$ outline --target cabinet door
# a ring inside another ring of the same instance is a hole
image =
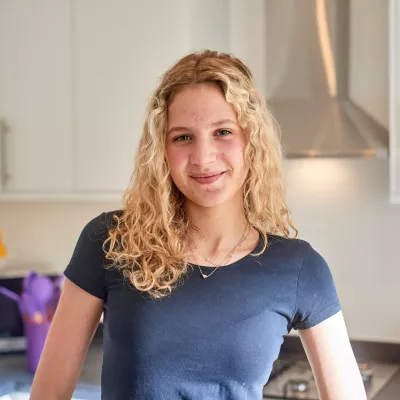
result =
[[[400,0],[390,0],[389,5],[390,31],[390,83],[389,87],[390,91],[390,188],[391,192],[390,194],[392,203],[400,204]]]
[[[134,156],[144,123],[146,105],[162,73],[179,58],[189,51],[191,42],[190,27],[190,3],[185,0],[170,0],[166,1],[152,0],[143,1],[133,0],[75,0],[73,4],[74,68],[75,82],[76,148],[77,190],[81,192],[121,193],[128,185],[134,162]]]
[[[6,127],[2,134],[1,143],[2,186],[0,190],[4,192],[60,192],[70,190],[72,186],[72,116],[71,75],[70,4],[69,0],[37,0],[33,1],[11,0],[0,0],[0,118],[5,121]]]

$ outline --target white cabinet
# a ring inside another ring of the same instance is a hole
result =
[[[7,132],[3,132],[0,139],[1,193],[63,192],[72,188],[72,114],[70,9],[70,2],[66,0],[38,0],[34,1],[10,0],[0,0],[0,119],[4,119],[7,126]]]
[[[185,0],[171,0],[167,1],[151,0],[146,1],[118,0],[111,2],[107,0],[75,0],[73,4],[74,89],[75,137],[76,190],[79,192],[120,193],[127,187],[134,163],[134,156],[144,123],[145,109],[150,96],[163,72],[179,58],[191,50],[190,17],[190,4]]]
[[[400,204],[400,0],[390,0],[389,4],[390,32],[390,86],[389,84],[390,92],[390,190],[391,202]]]
[[[263,23],[264,7],[263,0],[254,0],[246,12],[247,0],[223,0],[216,5],[210,0],[176,0],[162,1],[116,0],[112,2],[104,0],[39,0],[32,2],[17,0],[0,0],[0,122],[3,117],[9,130],[0,137],[0,198],[37,198],[118,199],[128,184],[134,165],[134,157],[144,122],[146,105],[162,73],[178,59],[190,51],[208,48],[230,52],[244,59],[252,67],[259,84],[264,85],[265,54],[262,50],[265,31]]]

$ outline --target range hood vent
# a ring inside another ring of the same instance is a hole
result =
[[[349,0],[266,0],[267,22],[267,81],[268,103],[281,129],[282,141],[287,158],[308,157],[388,157],[388,131],[349,99],[348,91],[349,61]]]

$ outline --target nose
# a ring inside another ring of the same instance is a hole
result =
[[[217,158],[217,146],[213,143],[212,138],[210,141],[207,137],[202,139],[198,139],[193,143],[192,150],[189,160],[192,165],[203,166],[215,162]]]

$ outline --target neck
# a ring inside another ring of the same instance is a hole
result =
[[[245,216],[243,203],[228,204],[222,204],[215,207],[202,207],[187,200],[185,205],[188,216],[193,224],[198,228],[198,231],[192,231],[190,236],[194,247],[198,248],[206,254],[217,254],[218,252],[228,250],[237,245],[243,234],[248,224],[248,222]]]

